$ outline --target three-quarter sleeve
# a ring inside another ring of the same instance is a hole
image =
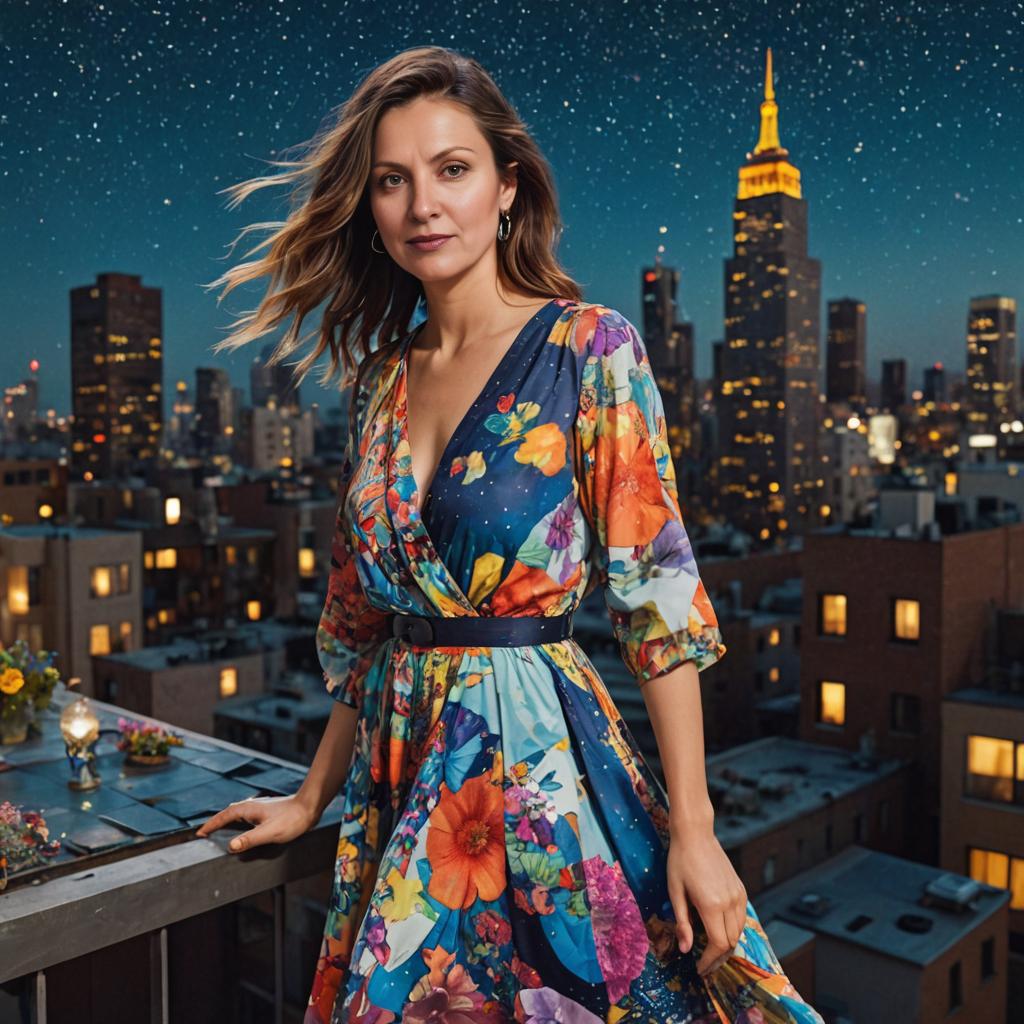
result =
[[[350,401],[346,440],[337,489],[338,505],[332,542],[327,595],[316,633],[316,647],[327,691],[337,700],[355,707],[361,706],[364,680],[380,645],[390,634],[390,614],[369,604],[357,570],[358,553],[352,549],[350,530],[345,520],[346,496],[358,455],[358,422],[362,398],[358,377]]]
[[[641,334],[619,311],[603,307],[587,340],[581,370],[580,400],[575,423],[581,503],[593,534],[591,554],[623,660],[640,685],[690,659],[700,672],[723,656],[726,650],[714,610],[700,578],[679,505],[676,474],[669,446],[663,403]]]

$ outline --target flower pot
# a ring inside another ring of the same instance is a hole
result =
[[[149,766],[162,764],[169,761],[170,754],[142,754],[130,752],[126,754],[126,762],[132,764]]]
[[[22,703],[12,710],[4,709],[0,717],[0,744],[13,744],[25,741],[27,737],[29,726],[33,718],[31,704]]]

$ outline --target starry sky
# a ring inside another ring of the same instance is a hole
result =
[[[592,300],[640,317],[639,273],[663,246],[663,261],[681,268],[680,310],[696,327],[698,375],[711,373],[711,343],[722,336],[723,260],[729,253],[737,169],[757,142],[766,46],[772,46],[781,140],[800,171],[809,208],[809,252],[822,261],[822,331],[828,299],[854,295],[868,304],[868,372],[875,379],[883,357],[906,356],[915,388],[923,367],[938,359],[962,374],[968,298],[999,291],[1024,301],[1024,44],[1024,0],[984,2],[715,2],[465,0],[461,3],[271,0],[254,3],[184,0],[6,0],[0,14],[0,250],[3,254],[0,386],[23,379],[29,357],[41,360],[41,408],[70,411],[69,290],[108,270],[141,274],[144,284],[164,289],[165,399],[180,377],[193,386],[195,365],[222,365],[248,397],[248,367],[267,337],[236,353],[211,353],[233,316],[255,306],[259,291],[239,288],[219,305],[204,287],[246,251],[243,242],[229,258],[228,246],[245,224],[285,216],[285,190],[265,189],[231,212],[219,189],[270,170],[264,161],[309,138],[373,66],[409,46],[446,45],[481,60],[516,107],[554,169],[565,227],[559,256]],[[334,401],[311,376],[303,386],[304,400]]]

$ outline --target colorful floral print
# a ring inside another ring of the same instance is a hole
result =
[[[684,528],[661,399],[641,336],[620,312],[597,304],[554,298],[522,329],[452,436],[422,496],[412,475],[406,417],[406,358],[416,330],[365,359],[353,392],[327,598],[316,638],[326,686],[335,698],[358,709],[354,751],[345,783],[334,882],[305,1024],[387,1024],[398,1021],[438,1024],[612,1024],[616,1022],[822,1024],[785,976],[750,903],[743,937],[729,961],[705,980],[694,969],[706,940],[697,917],[694,950],[679,952],[665,875],[669,803],[589,658],[575,639],[520,647],[420,647],[390,636],[391,612],[453,616],[562,615],[600,585],[623,660],[639,686],[688,660],[702,672],[727,652]]]

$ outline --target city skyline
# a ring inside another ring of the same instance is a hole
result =
[[[260,162],[309,137],[373,64],[405,46],[437,41],[476,56],[497,76],[553,166],[566,228],[559,254],[590,300],[616,306],[635,320],[640,310],[640,274],[663,246],[662,261],[680,269],[680,317],[695,322],[697,374],[710,375],[712,342],[722,337],[723,267],[731,246],[731,211],[738,169],[756,143],[765,50],[773,48],[781,141],[801,169],[809,211],[809,253],[822,263],[822,304],[848,296],[867,303],[867,377],[877,382],[883,358],[907,358],[911,391],[920,387],[923,368],[939,360],[953,376],[964,373],[969,300],[995,292],[1017,298],[1024,265],[1020,244],[1019,151],[1007,143],[1022,128],[1021,76],[1003,40],[1019,24],[1020,12],[999,4],[968,13],[922,4],[824,6],[813,19],[798,4],[786,11],[712,12],[693,4],[589,9],[585,17],[569,6],[547,5],[523,21],[519,52],[492,53],[478,27],[479,6],[456,24],[441,8],[425,24],[422,5],[398,4],[395,25],[373,34],[364,3],[339,12],[322,5],[283,4],[242,24],[228,6],[171,4],[160,14],[108,5],[71,18],[31,3],[13,19],[7,42],[15,68],[0,155],[8,182],[2,206],[12,263],[5,277],[9,343],[0,347],[0,374],[7,385],[24,378],[30,357],[41,361],[40,407],[70,412],[69,292],[107,271],[136,274],[163,293],[166,397],[180,378],[194,385],[196,366],[221,367],[242,387],[260,345],[229,355],[210,351],[235,313],[256,303],[257,290],[234,292],[221,309],[202,286],[223,270],[228,244],[247,223],[282,215],[283,194],[227,212],[218,190],[268,169]],[[539,56],[544,73],[530,65],[531,45],[549,34],[542,13],[555,7],[562,32]],[[229,24],[237,55],[221,57],[216,35]],[[843,10],[880,17],[853,32]],[[251,78],[250,52],[262,53],[262,79]],[[311,380],[306,402],[328,398]],[[122,68],[107,46],[136,58]],[[347,35],[336,43],[343,14]]]

